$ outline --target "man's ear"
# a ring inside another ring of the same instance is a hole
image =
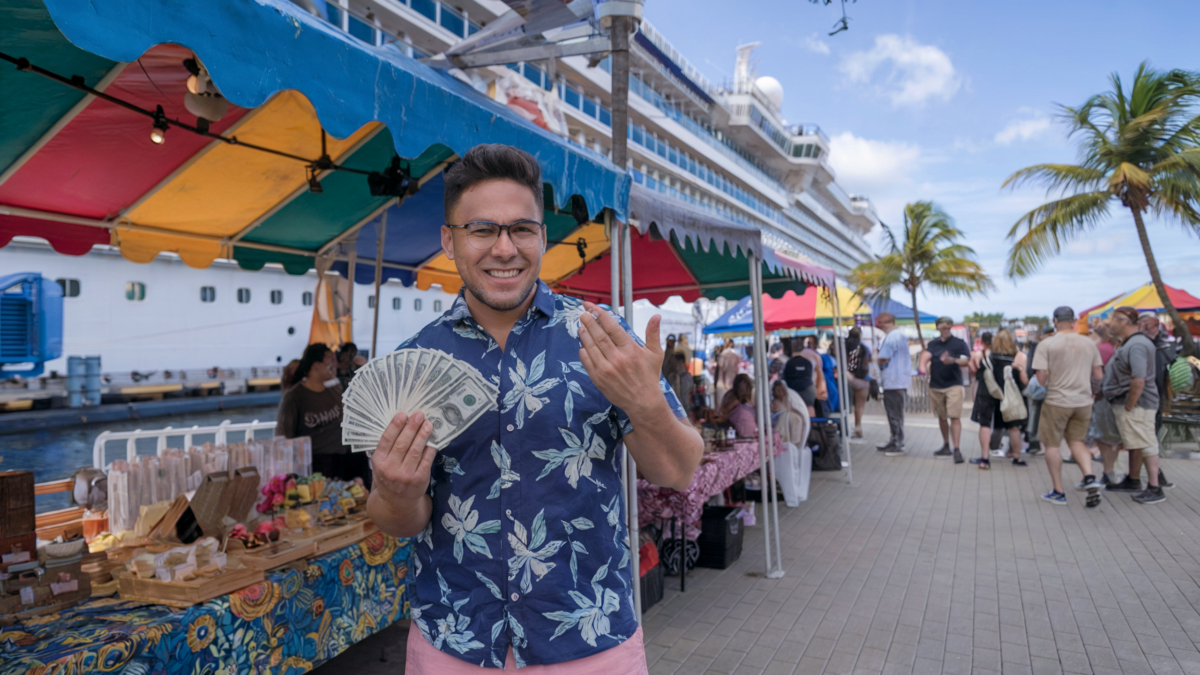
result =
[[[443,251],[449,260],[454,260],[453,233],[451,229],[443,225],[440,230],[441,238],[441,243]]]

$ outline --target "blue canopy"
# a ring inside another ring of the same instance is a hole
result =
[[[913,309],[901,303],[890,299],[881,299],[867,302],[871,307],[874,315],[886,312],[894,315],[898,324],[910,323],[913,319]],[[935,322],[938,317],[921,311],[919,315],[922,324]]]
[[[393,50],[366,45],[284,0],[215,0],[164,4],[159,0],[46,0],[45,4],[58,28],[74,44],[85,51],[117,61],[134,62],[155,44],[172,43],[188,47],[201,58],[226,99],[245,108],[257,107],[282,90],[297,90],[311,102],[323,127],[335,137],[346,138],[371,121],[383,122],[391,132],[395,150],[401,157],[416,157],[435,144],[445,145],[459,155],[480,142],[503,143],[523,148],[536,156],[557,207],[568,210],[571,195],[582,195],[591,217],[610,207],[620,221],[626,221],[630,177],[598,153],[571,145],[564,139],[531,124],[509,109],[450,75],[431,68]]]
[[[751,300],[753,296],[745,296],[724,314],[703,329],[703,334],[712,334],[742,332],[753,332],[753,318]]]

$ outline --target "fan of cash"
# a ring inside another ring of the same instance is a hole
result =
[[[497,409],[498,388],[488,381],[476,368],[441,351],[421,348],[397,350],[371,361],[357,370],[343,396],[342,441],[356,452],[373,453],[383,433],[396,414],[402,412],[411,415],[419,411],[432,423],[433,429],[428,444],[440,450],[469,427],[485,413]]]

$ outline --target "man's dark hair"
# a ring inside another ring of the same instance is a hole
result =
[[[540,205],[543,191],[540,168],[536,160],[530,153],[512,146],[501,144],[480,144],[471,149],[445,172],[444,208],[446,219],[466,191],[477,184],[491,180],[505,179],[512,180],[529,188]],[[458,226],[462,223],[451,223]]]

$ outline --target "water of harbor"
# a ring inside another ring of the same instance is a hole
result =
[[[23,470],[33,471],[37,483],[69,478],[77,469],[93,464],[93,446],[98,435],[105,431],[124,431],[161,429],[169,426],[176,429],[198,426],[215,426],[226,420],[236,423],[275,420],[277,405],[160,417],[138,420],[80,425],[13,434],[0,435],[0,471]],[[68,492],[38,497],[36,511],[41,512],[72,506]],[[154,440],[144,439],[137,445],[139,454],[153,454],[155,447]],[[110,444],[106,461],[122,457]],[[210,436],[194,438],[196,443],[212,440]],[[259,431],[259,437],[270,434]]]

